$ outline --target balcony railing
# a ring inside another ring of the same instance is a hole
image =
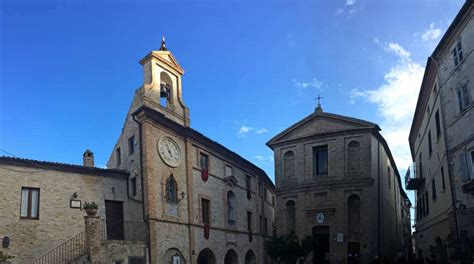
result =
[[[102,218],[101,224],[102,240],[115,240],[138,241],[147,241],[147,230],[145,222],[135,221],[124,221],[122,226],[113,226],[115,227],[107,226],[106,220]]]
[[[425,179],[423,178],[417,178],[416,171],[417,173],[417,167],[415,163],[413,163],[413,165],[408,168],[406,173],[405,176],[405,186],[407,190],[418,190],[423,186],[424,186]]]

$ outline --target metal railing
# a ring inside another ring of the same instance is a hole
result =
[[[34,261],[33,264],[66,264],[77,259],[87,254],[86,253],[85,232],[81,232],[81,233],[64,242],[44,255]]]
[[[133,221],[123,221],[123,229],[117,226],[112,235],[107,229],[107,223],[105,219],[101,219],[101,231],[103,240],[115,240],[138,241],[146,241],[147,237],[147,230],[145,222]]]

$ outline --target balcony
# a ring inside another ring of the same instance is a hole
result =
[[[406,173],[405,176],[405,186],[407,190],[418,190],[422,188],[422,186],[424,186],[425,179],[423,178],[417,178],[416,175],[416,169],[415,171],[416,165],[414,164],[408,168]],[[411,173],[411,168],[413,168],[413,173]]]
[[[470,180],[466,182],[462,185],[462,189],[464,193],[474,193],[474,180]]]

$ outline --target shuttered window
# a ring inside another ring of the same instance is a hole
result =
[[[210,224],[210,201],[207,199],[203,198],[201,199],[202,213],[202,220],[203,224]]]
[[[21,207],[20,218],[25,219],[39,219],[39,189],[37,188],[32,188],[24,187],[22,188],[21,197]]]

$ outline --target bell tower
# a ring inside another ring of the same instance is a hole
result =
[[[166,48],[164,35],[163,35],[159,51],[152,51],[139,61],[143,68],[144,72],[143,97],[144,104],[162,113],[168,118],[184,126],[189,126],[189,111],[182,98],[182,87],[181,78],[184,73],[184,71],[170,51]]]

